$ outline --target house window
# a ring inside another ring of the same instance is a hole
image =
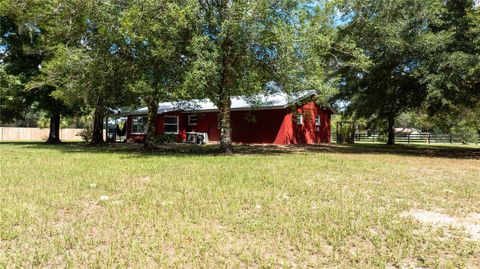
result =
[[[188,125],[197,125],[197,115],[188,115]]]
[[[315,118],[315,125],[317,126],[321,126],[321,119],[320,115],[317,115]]]
[[[147,129],[147,117],[145,116],[135,116],[133,117],[132,118],[132,124],[131,133],[136,134],[145,134]]]
[[[297,125],[303,125],[303,114],[297,114],[296,121]]]
[[[165,116],[164,117],[164,132],[166,133],[170,133],[177,134],[179,131],[178,116],[175,116],[167,115]]]

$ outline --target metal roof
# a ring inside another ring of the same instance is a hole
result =
[[[231,97],[231,110],[242,110],[261,109],[284,108],[305,98],[317,95],[314,91],[303,91],[292,94],[287,94],[282,92],[271,94],[259,94],[251,96],[237,96]],[[209,99],[194,99],[192,100],[184,101],[166,102],[160,103],[156,114],[162,114],[167,112],[176,111],[199,112],[203,112],[218,111],[218,109]],[[124,115],[142,115],[147,114],[148,110],[147,106],[134,111],[122,113]],[[337,113],[330,106],[326,106],[333,113]]]

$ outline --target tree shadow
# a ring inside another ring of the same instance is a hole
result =
[[[323,149],[324,152],[330,152],[352,154],[387,154],[404,156],[419,157],[439,158],[462,159],[480,159],[480,146],[475,146],[468,147],[462,146],[427,145],[417,144],[399,144],[395,145],[373,144],[356,144],[340,145],[336,144]]]
[[[419,157],[449,158],[454,159],[480,159],[480,147],[476,146],[469,147],[455,146],[422,145],[416,144],[387,146],[382,144],[364,144],[342,145],[335,144],[329,145],[258,145],[240,144],[234,146],[235,151],[235,155],[280,155],[297,154],[320,153],[357,154],[386,154]],[[65,153],[85,153],[108,154],[123,154],[127,157],[179,156],[226,156],[219,151],[218,145],[209,145],[173,144],[161,145],[155,149],[144,149],[142,144],[124,143],[117,143],[94,146],[76,142],[53,145],[37,142],[3,142],[0,144],[14,145],[25,148],[34,149],[50,149],[59,151]]]

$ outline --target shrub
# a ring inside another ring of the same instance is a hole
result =
[[[478,143],[479,136],[478,131],[474,128],[463,124],[459,124],[459,125],[452,128],[452,133],[456,141],[460,142],[464,144],[473,143]]]
[[[167,144],[174,143],[178,140],[176,140],[176,135],[174,134],[160,134],[162,135],[157,135],[155,138],[155,144]]]
[[[376,140],[379,142],[386,143],[388,140],[388,134],[383,132],[384,133],[380,133],[377,138]]]
[[[93,131],[90,125],[87,125],[85,129],[79,132],[77,135],[81,137],[83,141],[88,142],[90,142],[92,138]]]

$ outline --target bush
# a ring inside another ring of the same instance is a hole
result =
[[[479,136],[478,132],[475,128],[461,124],[452,128],[452,133],[456,141],[460,142],[464,144],[473,143],[478,143]]]
[[[92,138],[93,134],[93,131],[89,124],[87,125],[85,129],[81,131],[77,134],[78,136],[82,137],[82,140],[86,142],[90,142]]]
[[[167,144],[174,143],[178,140],[176,140],[176,135],[174,134],[160,134],[162,135],[157,135],[155,138],[155,144]]]
[[[376,141],[380,142],[385,143],[388,141],[388,134],[383,132],[384,133],[380,133],[377,138]]]

